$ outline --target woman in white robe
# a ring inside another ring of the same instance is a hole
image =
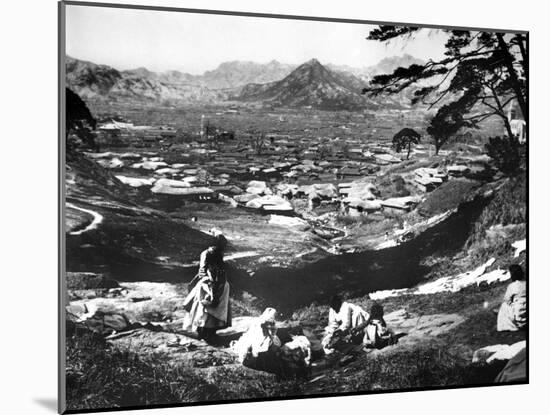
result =
[[[184,301],[184,308],[188,313],[184,321],[183,329],[187,331],[196,331],[200,339],[210,341],[214,339],[216,331],[231,326],[231,313],[229,301],[230,286],[226,278],[223,253],[228,241],[220,233],[216,237],[216,244],[210,247],[201,253],[199,271],[194,280],[196,282]]]

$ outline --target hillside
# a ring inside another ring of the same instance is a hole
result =
[[[250,84],[245,86],[236,98],[245,101],[258,101],[269,102],[276,105],[294,107],[310,106],[318,109],[333,110],[341,110],[365,108],[369,103],[361,94],[361,85],[365,84],[352,74],[333,71],[324,66],[315,58],[298,67],[282,80],[265,84]]]
[[[281,79],[288,75],[295,66],[280,63],[274,60],[265,64],[237,61],[225,62],[221,64],[214,70],[206,72],[202,75],[194,75],[174,70],[161,72],[155,72],[143,67],[121,71],[111,67],[77,59],[68,56],[66,60],[67,85],[85,99],[113,100],[118,101],[132,99],[151,101],[195,101],[208,102],[224,100],[227,96],[222,90],[239,88],[249,83],[259,83],[270,82]]]
[[[120,71],[105,65],[100,65],[67,57],[66,61],[67,81],[67,86],[73,90],[84,99],[118,101],[179,101],[183,100],[191,102],[216,102],[225,98],[225,93],[212,90],[196,82],[193,76],[175,71],[171,71],[160,74],[150,71],[145,68],[139,68],[134,70]]]

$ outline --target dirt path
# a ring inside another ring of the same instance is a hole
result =
[[[70,232],[70,235],[80,235],[91,230],[95,229],[102,223],[104,219],[102,215],[95,211],[79,207],[71,203],[67,202],[66,205],[69,208],[81,211],[92,216],[92,221],[83,229],[76,231]]]

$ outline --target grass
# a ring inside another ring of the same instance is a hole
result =
[[[424,216],[428,217],[436,215],[455,208],[470,197],[472,196],[476,188],[479,187],[479,183],[474,181],[463,179],[456,179],[444,183],[436,189],[429,193],[425,201],[418,206],[418,211]]]
[[[493,198],[486,207],[475,225],[473,234],[470,241],[479,241],[483,239],[485,235],[485,231],[494,225],[501,224],[505,226],[512,224],[519,224],[526,223],[527,207],[527,182],[525,172],[520,174],[507,180],[502,187],[497,190]]]
[[[192,368],[180,363],[171,362],[160,355],[139,355],[133,352],[120,350],[108,345],[103,337],[83,328],[76,329],[71,323],[68,327],[66,371],[67,391],[67,406],[69,410],[97,409],[162,404],[214,401],[296,395],[300,393],[298,380],[278,380],[275,376],[237,366],[222,366],[204,370]]]
[[[484,384],[492,382],[502,368],[503,364],[488,365],[473,364],[458,358],[454,355],[446,351],[444,346],[431,345],[427,347],[418,347],[406,350],[397,348],[395,352],[382,355],[365,355],[361,356],[347,368],[332,372],[326,382],[321,386],[317,392],[341,392],[407,389],[416,388]]]
[[[217,389],[189,370],[184,367],[173,366],[167,363],[155,361],[132,353],[112,349],[101,336],[88,331],[77,330],[67,337],[67,366],[66,370],[67,390],[67,405],[71,410],[176,403],[209,400],[222,398]]]

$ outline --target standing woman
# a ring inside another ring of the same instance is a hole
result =
[[[184,301],[184,309],[189,313],[186,317],[182,328],[187,331],[196,331],[199,338],[210,342],[215,340],[216,331],[231,326],[231,313],[229,301],[229,295],[230,287],[227,281],[223,256],[228,240],[219,232],[215,234],[215,243],[200,254],[199,272],[190,285],[197,281]]]

